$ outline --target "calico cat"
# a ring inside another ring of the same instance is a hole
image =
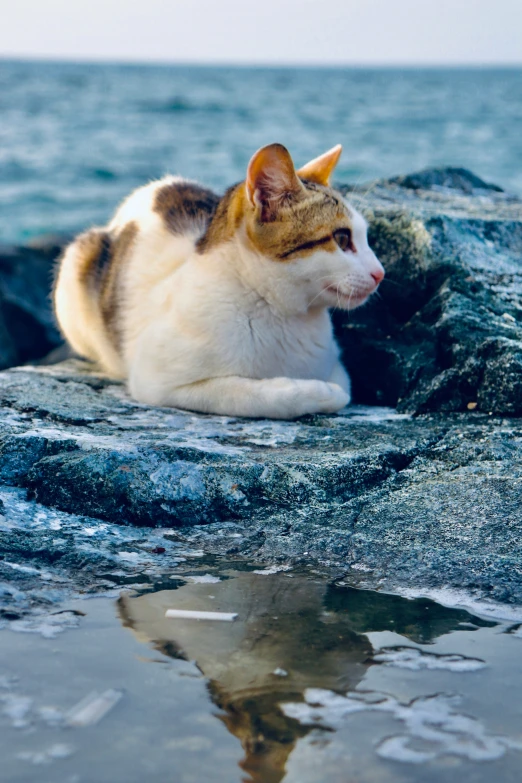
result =
[[[327,308],[353,309],[367,300],[381,282],[385,271],[368,245],[365,220],[328,182],[341,153],[340,144],[296,171],[288,150],[278,143],[256,151],[249,164],[245,181],[230,188],[221,198],[196,183],[172,176],[139,188],[123,203],[107,228],[94,228],[79,236],[66,250],[61,260],[54,295],[55,311],[63,333],[76,352],[98,363],[109,376],[127,380],[130,393],[140,402],[222,415],[290,419],[306,414],[336,412],[350,401],[350,380],[340,361]]]

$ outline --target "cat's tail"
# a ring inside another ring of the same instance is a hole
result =
[[[124,377],[125,373],[120,351],[118,329],[118,254],[114,254],[114,244],[110,234],[104,229],[93,228],[78,237],[66,249],[59,262],[53,296],[55,313],[62,332],[75,352],[99,364],[104,372],[113,377]]]

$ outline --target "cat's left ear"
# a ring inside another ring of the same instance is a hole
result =
[[[330,178],[338,162],[342,152],[342,146],[339,144],[334,147],[320,156],[314,159],[297,171],[297,175],[301,178],[325,186],[330,185]]]
[[[259,213],[261,220],[269,222],[275,219],[279,208],[287,200],[297,198],[305,192],[303,186],[296,174],[292,159],[287,149],[282,144],[272,144],[262,148],[255,153],[249,162],[245,184],[247,197],[251,204]]]

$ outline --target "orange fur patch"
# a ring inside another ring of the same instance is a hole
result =
[[[341,196],[331,188],[304,181],[304,194],[297,199],[287,201],[278,212],[277,219],[266,223],[256,220],[253,214],[247,215],[247,234],[251,242],[257,250],[276,261],[288,261],[311,255],[320,248],[333,253],[338,248],[332,233],[341,228],[351,229],[352,225],[350,213]]]
[[[297,197],[288,199],[280,205],[275,220],[261,221],[255,209],[248,200],[243,183],[230,188],[221,200],[206,232],[197,242],[198,252],[203,253],[218,245],[231,240],[243,224],[248,238],[255,250],[276,261],[289,261],[312,255],[319,247],[332,253],[338,248],[333,236],[334,231],[343,228],[352,229],[351,214],[340,194],[331,188],[303,180],[303,192]]]
[[[198,241],[196,245],[198,252],[203,253],[220,244],[230,241],[242,223],[248,203],[243,182],[228,189],[221,199],[205,233]]]

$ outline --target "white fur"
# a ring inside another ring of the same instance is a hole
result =
[[[74,348],[86,356],[98,360],[110,375],[127,378],[131,394],[140,402],[229,415],[290,419],[309,413],[332,413],[344,407],[350,400],[350,381],[339,361],[339,350],[334,338],[328,308],[338,306],[348,309],[361,304],[378,285],[371,272],[380,277],[383,269],[368,246],[364,219],[350,207],[356,253],[318,251],[311,256],[283,262],[274,261],[252,250],[241,228],[231,241],[200,254],[195,251],[195,236],[176,236],[169,232],[151,206],[156,189],[167,184],[165,180],[138,190],[121,207],[109,228],[122,227],[131,219],[140,226],[122,284],[121,330],[124,335],[122,357],[118,357],[103,329],[102,319],[74,277],[74,243],[67,252],[56,291],[56,308],[61,327]]]

